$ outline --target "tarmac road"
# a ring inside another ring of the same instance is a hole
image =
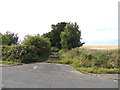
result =
[[[68,65],[59,64],[51,63],[36,63],[32,64],[27,64],[19,66],[7,67],[3,67],[2,70],[2,87],[5,88],[118,88],[118,82],[113,80],[100,77],[92,76],[94,75],[83,74],[77,71],[72,67]]]

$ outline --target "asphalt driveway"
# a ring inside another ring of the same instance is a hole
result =
[[[2,70],[2,87],[5,88],[118,88],[118,82],[114,80],[100,77],[95,77],[97,76],[87,74],[83,74],[77,71],[72,67],[68,65],[59,64],[51,63],[35,63],[33,64],[27,64],[19,66],[7,67],[3,67]]]

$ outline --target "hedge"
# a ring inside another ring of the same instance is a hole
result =
[[[10,61],[14,62],[27,63],[35,62],[42,61],[46,59],[48,55],[44,56],[46,55],[38,55],[35,53],[34,52],[31,48],[30,46],[24,45],[13,45],[11,46],[2,46],[2,60],[5,61]]]
[[[51,47],[49,46],[51,45],[49,40],[46,38],[44,38],[40,36],[27,36],[22,43],[23,44],[17,45],[13,45],[9,46],[5,45],[2,45],[2,60],[5,61],[10,61],[14,62],[27,63],[36,62],[43,61],[47,59],[50,52]]]

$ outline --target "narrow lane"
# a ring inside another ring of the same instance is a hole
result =
[[[101,78],[103,77],[98,77],[86,74],[83,74],[77,71],[72,67],[68,65],[57,64],[51,63],[35,63],[33,64],[28,64],[20,66],[8,67],[3,67],[2,70],[2,83],[4,88],[118,88],[118,85],[117,81],[114,81],[109,79]]]

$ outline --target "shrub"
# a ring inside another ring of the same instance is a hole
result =
[[[28,47],[24,45],[17,45],[7,46],[3,45],[2,48],[2,59],[5,61],[20,62],[22,62],[22,60],[21,60],[23,56],[27,54],[28,50]]]
[[[48,40],[48,39],[43,38],[39,36],[30,36],[24,40],[22,45],[17,45],[7,46],[3,45],[2,48],[2,57],[3,55],[2,59],[5,61],[10,61],[15,62],[26,63],[37,62],[46,60],[46,59],[48,56],[50,52],[50,44]]]
[[[32,36],[28,35],[28,37],[27,35],[22,43],[23,45],[27,45],[30,49],[33,53],[34,52],[35,55],[42,56],[43,54],[43,56],[47,55],[45,56],[49,55],[51,47],[51,45],[49,39],[47,38],[42,37],[38,35],[34,36]]]

